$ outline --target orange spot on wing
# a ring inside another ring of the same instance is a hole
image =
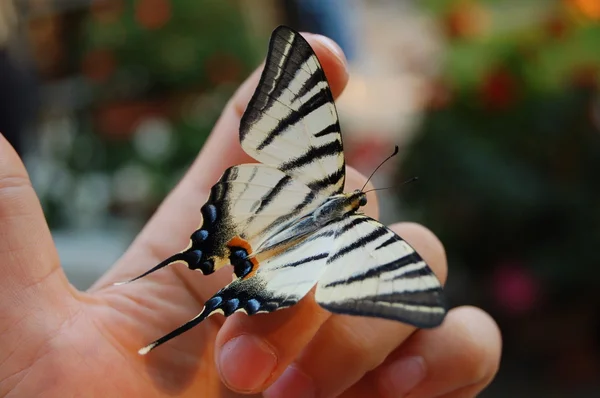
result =
[[[248,254],[252,254],[252,249],[250,243],[242,238],[238,236],[234,236],[227,244],[228,248],[235,247],[240,247],[244,249]]]
[[[245,250],[248,254],[248,255],[252,254],[252,248],[249,242],[238,236],[234,236],[227,244],[227,247],[231,248],[234,247],[239,247]],[[255,256],[249,259],[252,264],[252,270],[242,279],[247,279],[253,277],[256,273],[260,265],[259,261]]]

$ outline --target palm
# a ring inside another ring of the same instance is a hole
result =
[[[136,292],[126,295],[116,294],[112,296],[103,293],[86,297],[85,302],[80,301],[75,304],[80,307],[79,313],[67,319],[60,335],[61,342],[51,342],[67,349],[61,350],[61,360],[70,365],[60,369],[60,373],[53,378],[62,391],[70,391],[76,395],[88,396],[92,390],[99,396],[160,396],[176,394],[183,396],[232,396],[220,381],[213,356],[213,349],[219,326],[216,321],[207,322],[180,339],[147,357],[141,357],[136,354],[142,340],[137,337],[156,330],[155,336],[172,327],[154,316],[156,320],[150,328],[143,319],[153,317],[148,308],[136,308]],[[53,364],[42,361],[32,367],[31,372],[49,375],[53,374]]]
[[[207,292],[196,290],[177,276],[179,271],[191,273],[191,271],[172,268],[158,274],[150,279],[123,286],[94,287],[89,293],[78,292],[71,288],[64,289],[63,281],[52,274],[44,283],[44,291],[59,292],[37,309],[43,325],[38,331],[36,344],[28,344],[15,353],[24,358],[36,358],[27,371],[27,375],[22,383],[26,390],[19,390],[22,396],[52,395],[53,387],[60,391],[71,391],[74,395],[87,396],[94,392],[101,396],[157,396],[175,392],[187,396],[231,396],[220,382],[213,355],[216,336],[222,320],[213,318],[148,357],[141,357],[135,353],[141,346],[190,317],[193,312],[199,310]],[[157,249],[150,245],[147,252],[142,244],[136,244],[142,249],[129,252],[122,260],[136,264],[151,264],[153,260],[147,253]],[[8,352],[13,344],[13,339],[1,339],[0,352]],[[25,383],[28,379],[42,374],[48,383]],[[211,276],[205,286],[211,286],[225,275]],[[167,246],[176,245],[179,235],[168,241]],[[37,254],[52,259],[53,251]],[[193,273],[189,279],[202,278],[199,274]],[[118,265],[112,275],[117,274],[121,269]]]

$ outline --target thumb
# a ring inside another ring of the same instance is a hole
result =
[[[26,315],[29,308],[40,308],[39,302],[50,304],[64,295],[68,282],[60,267],[58,257],[38,199],[33,189],[23,164],[16,153],[1,133],[0,135],[0,311],[3,323],[9,324]]]

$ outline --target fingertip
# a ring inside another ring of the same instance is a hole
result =
[[[231,389],[238,392],[257,392],[270,378],[277,366],[278,358],[273,347],[260,337],[253,335],[240,335],[229,340],[221,347],[217,356],[217,367],[221,375],[223,382]]]
[[[411,389],[410,393],[415,396],[449,396],[458,391],[481,391],[491,382],[498,370],[501,353],[501,346],[499,329],[493,319],[486,313],[478,308],[466,306],[452,309],[448,314],[444,323],[438,328],[426,330],[417,330],[404,345],[389,358],[393,361],[387,363],[381,370],[376,373],[379,378],[385,377],[387,367],[406,358],[420,356],[424,358],[426,364],[427,374],[424,380]]]
[[[471,365],[469,368],[473,369],[473,373],[470,377],[473,383],[479,383],[484,382],[486,386],[493,378],[499,369],[502,346],[502,341],[501,332],[495,320],[486,312],[479,308],[471,306],[462,306],[452,310],[452,318],[459,324],[463,334],[471,343],[466,348],[465,357],[469,358]]]
[[[331,39],[323,35],[308,33],[302,33],[303,37],[307,40],[315,52],[323,68],[330,85],[334,97],[338,97],[346,86],[348,79],[347,61],[343,51],[337,43]]]
[[[222,378],[226,385],[237,392],[257,392],[267,387],[284,372],[299,354],[313,338],[323,323],[330,317],[331,313],[324,310],[310,297],[305,298],[291,308],[273,312],[269,314],[248,316],[241,314],[235,314],[228,318],[220,330],[215,341],[216,355]],[[239,339],[245,339],[235,346],[231,345]],[[273,362],[266,361],[272,355],[276,358]],[[255,352],[267,352],[267,354],[259,354]],[[260,357],[265,357],[257,362]]]
[[[328,37],[319,34],[307,33],[301,33],[307,40],[313,39],[332,53],[344,67],[347,65],[347,60],[343,51],[339,45],[333,40]]]

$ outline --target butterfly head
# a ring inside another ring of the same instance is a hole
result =
[[[367,203],[367,198],[366,193],[361,190],[356,190],[351,193],[347,194],[347,200],[350,206],[353,210],[356,210],[361,207],[366,205]]]

